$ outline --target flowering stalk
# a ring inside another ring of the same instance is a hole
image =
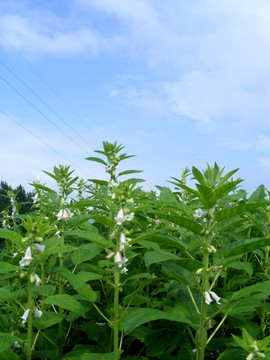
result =
[[[28,275],[28,305],[27,307],[29,311],[27,319],[27,352],[26,350],[27,356],[27,360],[31,360],[32,344],[32,284],[31,280],[32,268],[32,263],[29,264]]]
[[[118,351],[119,349],[119,322],[120,318],[119,313],[119,297],[120,277],[120,270],[119,266],[115,263],[115,267],[114,288],[114,353],[115,351],[114,359],[117,360],[119,359]],[[119,249],[119,237],[117,237],[116,251],[120,250]]]
[[[209,303],[208,298],[206,294],[210,296],[208,292],[209,282],[208,275],[209,257],[209,253],[208,249],[210,244],[210,231],[211,223],[210,219],[207,219],[207,226],[204,244],[203,251],[203,264],[202,283],[202,287],[201,289],[204,296],[201,307],[200,318],[200,327],[198,331],[198,336],[197,340],[198,346],[197,351],[197,355],[196,360],[204,360],[204,355],[205,349],[207,342],[207,332],[206,328],[207,320],[207,307]]]

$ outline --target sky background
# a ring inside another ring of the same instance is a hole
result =
[[[171,177],[180,178],[183,168],[195,166],[201,169],[216,162],[229,171],[240,167],[237,177],[245,178],[243,187],[250,193],[263,183],[269,190],[270,160],[270,5],[269,0],[40,0],[0,0],[0,179],[14,186],[21,184],[28,190],[33,179],[50,184],[50,179],[41,170],[52,171],[54,165],[67,164],[82,178],[107,178],[102,164],[85,161],[86,156],[95,156],[93,149],[102,149],[102,141],[116,141],[125,145],[125,153],[138,155],[123,162],[121,169],[144,169],[142,176],[146,181],[143,188],[150,190],[156,185],[167,186]]]

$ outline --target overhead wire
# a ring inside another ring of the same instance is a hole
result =
[[[44,105],[55,115],[63,122],[85,143],[93,150],[91,146],[75,129],[60,115],[49,105],[28,85],[7,65],[0,59],[0,63],[19,81],[35,96],[39,99],[40,102]]]
[[[83,172],[87,175],[89,175],[87,172],[75,163],[73,162],[64,155],[55,149],[45,141],[28,129],[23,125],[15,118],[6,113],[0,109],[0,112],[6,117],[10,119],[15,122],[15,123],[21,127],[32,136],[41,142],[46,146],[49,148],[58,155],[60,156],[67,161],[76,168]]]
[[[97,133],[94,132],[83,119],[57,92],[55,90],[44,78],[25,58],[12,44],[1,32],[0,34],[0,38],[1,36],[4,40],[13,50],[26,64],[39,78],[55,95],[73,114],[76,118],[80,121],[100,140],[101,140]]]
[[[37,107],[29,100],[19,91],[11,84],[4,78],[0,75],[0,79],[4,82],[15,92],[20,96],[31,106],[37,111],[47,120],[56,128],[62,133],[74,144],[82,150],[88,154],[88,151],[75,141],[63,130],[53,121]]]

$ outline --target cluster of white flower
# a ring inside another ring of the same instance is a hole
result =
[[[128,270],[125,266],[125,265],[128,260],[125,254],[125,250],[129,247],[131,246],[127,240],[125,235],[122,231],[120,235],[119,248],[114,257],[114,261],[121,270],[121,274],[122,273],[126,274]],[[124,210],[120,209],[117,215],[114,219],[115,219],[117,225],[120,226],[125,222],[123,221],[132,221],[134,217],[134,213],[132,213],[124,215]],[[112,253],[107,256],[108,259],[110,257],[114,254]]]
[[[31,252],[31,248],[29,245],[26,250],[25,254],[19,262],[20,266],[23,267],[29,266],[32,260],[33,260]],[[36,249],[37,250],[41,253],[43,253],[45,250],[45,245],[41,245],[37,243],[35,243],[33,244]],[[17,255],[17,253],[15,253],[14,252],[13,257],[16,257]]]
[[[70,219],[73,215],[69,209],[63,209],[59,211],[57,215],[57,219],[58,221],[62,220],[66,221]]]
[[[217,301],[215,302],[220,305],[221,296],[220,298],[215,292],[211,291],[207,292],[204,292],[205,301],[208,306],[213,300]]]
[[[131,246],[127,240],[126,241],[126,236],[122,233],[120,234],[119,251],[117,251],[114,258],[114,262],[117,264],[120,269],[121,267],[121,273],[122,273],[126,274],[128,270],[125,266],[125,264],[128,260],[125,255],[125,249]]]
[[[129,214],[124,215],[124,210],[122,209],[120,209],[117,215],[114,219],[115,219],[117,225],[121,226],[124,222],[125,221],[132,221],[134,217],[134,213],[133,212]]]
[[[12,194],[10,197],[10,201],[12,205],[12,212],[11,216],[13,217],[14,215],[18,214],[16,206],[16,203],[14,198]]]
[[[30,309],[26,309],[28,310],[25,310],[24,314],[20,317],[22,320],[22,324],[26,323],[29,315]],[[43,312],[37,309],[35,309],[34,314],[35,317],[40,318],[42,316]]]

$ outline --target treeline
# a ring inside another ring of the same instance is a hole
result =
[[[10,198],[13,193],[14,199],[20,206],[18,210],[20,214],[25,214],[29,212],[31,207],[33,203],[33,193],[31,192],[27,192],[22,185],[18,185],[17,187],[13,188],[6,182],[5,181],[1,181],[0,186],[0,217],[2,217],[5,210],[8,209],[9,215],[11,214],[12,210],[12,205],[10,201]]]

